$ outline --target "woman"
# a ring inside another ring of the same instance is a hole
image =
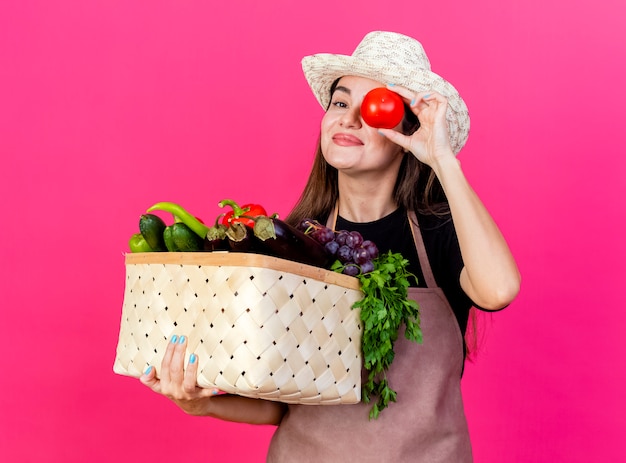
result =
[[[431,71],[429,62],[419,42],[409,37],[389,32],[368,33],[351,56],[325,54],[306,57],[303,61],[304,74],[320,104],[326,109],[314,166],[301,199],[287,219],[295,224],[303,217],[316,217],[336,229],[356,230],[376,243],[383,252],[391,248],[411,261],[411,271],[418,276],[418,287],[410,288],[409,296],[419,302],[424,343],[418,346],[400,336],[395,346],[396,356],[388,377],[399,398],[375,420],[368,420],[369,405],[337,406],[289,405],[228,395],[196,387],[197,359],[193,354],[186,368],[183,364],[186,340],[173,338],[162,362],[159,381],[152,368],[140,378],[145,385],[175,401],[185,412],[241,422],[279,425],[270,445],[268,462],[331,462],[358,461],[465,462],[473,460],[460,391],[460,382],[465,354],[463,338],[471,305],[487,310],[498,310],[508,305],[519,292],[519,272],[507,245],[492,218],[470,186],[455,156],[465,143],[469,128],[467,108],[453,86]],[[364,123],[359,109],[364,96],[373,88],[386,86],[400,95],[406,104],[405,118],[395,129],[375,129]]]

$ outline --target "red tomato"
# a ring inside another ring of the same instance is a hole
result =
[[[376,128],[394,128],[401,122],[404,116],[404,105],[402,99],[398,94],[383,87],[379,87],[372,90],[365,95],[361,107],[361,112],[363,120],[370,126]]]

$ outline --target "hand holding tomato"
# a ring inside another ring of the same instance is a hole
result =
[[[384,87],[380,87],[372,90],[366,94],[361,105],[361,112],[363,120],[370,126],[376,128],[386,128],[390,129],[396,127],[402,120],[404,116],[404,105],[401,97],[396,93]]]
[[[447,98],[437,92],[431,90],[415,92],[400,86],[395,86],[394,91],[406,102],[411,102],[409,108],[418,118],[420,125],[419,129],[410,135],[405,135],[399,131],[382,129],[381,133],[406,151],[410,151],[416,158],[425,164],[434,167],[442,158],[456,157],[451,147],[446,117],[448,102]]]

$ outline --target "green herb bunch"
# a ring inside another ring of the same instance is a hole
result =
[[[394,360],[394,344],[397,339],[401,325],[405,325],[405,337],[409,340],[418,343],[422,343],[418,303],[408,299],[408,288],[412,277],[417,283],[417,278],[407,270],[408,262],[401,254],[389,252],[379,255],[374,261],[374,271],[357,275],[365,297],[352,306],[360,309],[360,318],[364,326],[362,341],[362,348],[364,359],[364,367],[368,372],[368,378],[362,388],[362,400],[367,404],[376,396],[376,401],[370,410],[369,419],[376,419],[384,408],[396,400],[396,391],[391,388],[385,374]]]

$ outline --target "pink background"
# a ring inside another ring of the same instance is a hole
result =
[[[307,175],[322,113],[301,75],[300,57],[317,52],[351,52],[365,33],[376,28],[412,34],[423,42],[435,71],[449,79],[466,99],[472,118],[471,138],[460,157],[466,172],[506,235],[524,273],[522,293],[507,310],[482,319],[486,333],[477,361],[468,364],[462,385],[477,462],[563,462],[626,461],[624,309],[625,209],[626,38],[623,25],[626,9],[622,0],[422,2],[400,0],[395,2],[317,0],[313,2],[239,0],[232,2],[107,0],[3,1],[0,10],[0,194],[3,200],[0,239],[2,333],[0,337],[0,462],[215,461],[262,461],[273,429],[189,417],[135,381],[112,373],[124,280],[123,254],[140,213],[155,201],[176,201],[210,221],[218,214],[217,202],[224,197],[263,204],[284,215],[295,201]]]

